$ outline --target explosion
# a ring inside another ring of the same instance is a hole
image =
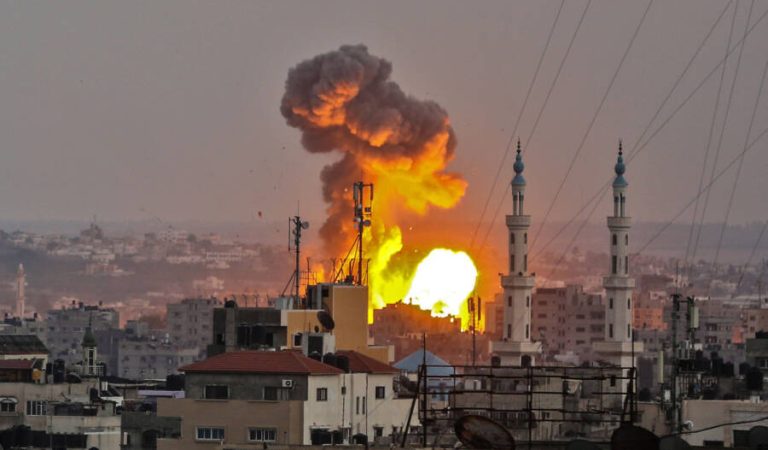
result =
[[[342,158],[322,169],[323,197],[328,206],[328,217],[319,232],[327,252],[339,256],[345,255],[356,233],[353,221],[351,185],[356,181],[373,182],[376,194],[374,221],[364,236],[372,308],[377,308],[409,297],[423,309],[432,309],[433,314],[466,316],[461,305],[474,287],[477,271],[468,255],[435,250],[420,264],[405,245],[399,224],[412,215],[425,215],[431,207],[447,209],[455,206],[465,193],[467,182],[459,175],[445,170],[454,155],[456,139],[446,111],[435,102],[419,100],[407,95],[390,78],[392,67],[388,61],[369,54],[365,45],[347,46],[302,62],[289,70],[280,110],[289,125],[301,130],[303,147],[311,153],[341,152]],[[457,279],[465,280],[459,287]]]

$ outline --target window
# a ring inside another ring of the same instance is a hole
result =
[[[376,386],[375,391],[375,398],[378,399],[384,399],[386,396],[386,391],[385,386]]]
[[[514,233],[510,233],[510,244],[514,245],[515,243],[515,235]]]
[[[612,274],[617,274],[617,256],[613,255],[612,258]]]
[[[512,296],[508,296],[508,306],[511,307],[512,305]]]
[[[507,338],[511,338],[512,331],[511,324],[508,324],[507,327]]]
[[[514,274],[515,270],[515,259],[514,254],[510,254],[510,272]]]
[[[631,328],[630,324],[627,324],[627,338],[631,338],[632,337],[631,334]]]
[[[612,236],[612,245],[617,245],[617,236],[618,235],[614,234]]]
[[[525,327],[525,338],[528,339],[529,337],[529,324],[526,324]]]
[[[528,295],[526,298],[526,307],[530,307],[530,298]],[[544,304],[546,304],[545,302]]]
[[[524,233],[524,243],[527,244],[528,242],[528,238],[527,233]]]
[[[47,403],[44,401],[26,401],[26,414],[29,416],[41,416],[46,415],[47,407]]]
[[[609,324],[609,338],[613,338],[613,324]]]
[[[328,397],[328,395],[327,388],[317,388],[316,393],[316,400],[319,401],[327,401]]]
[[[16,412],[16,408],[17,400],[14,398],[3,398],[0,402],[0,412],[7,413]]]
[[[377,426],[375,426],[373,427],[374,431],[374,437],[382,437],[383,435],[383,427]]]
[[[627,309],[631,309],[631,298],[628,298],[627,301]]]
[[[628,256],[625,256],[625,260],[624,273],[627,274],[628,274]]]
[[[204,399],[229,399],[229,391],[228,386],[224,385],[206,385],[204,389]]]
[[[526,253],[524,256],[524,260],[523,271],[526,272],[527,272],[528,255]]]
[[[265,387],[264,388],[264,400],[271,400],[275,401],[278,400],[278,391],[277,387],[269,386]]]
[[[220,441],[224,440],[224,428],[220,427],[196,427],[196,439],[199,440]]]
[[[609,298],[609,309],[613,309],[613,298]]]
[[[625,235],[625,245],[628,245],[628,235],[629,234]]]
[[[356,414],[360,415],[360,398],[358,395],[356,398]]]
[[[248,433],[248,440],[252,442],[275,442],[277,433],[275,428],[249,428]]]
[[[366,403],[367,397],[362,397],[362,414],[367,414],[366,405]]]

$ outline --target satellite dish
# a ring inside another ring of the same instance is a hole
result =
[[[318,321],[323,327],[325,331],[332,331],[335,327],[335,323],[331,315],[328,311],[324,310],[320,310],[317,314]]]
[[[648,430],[637,426],[625,424],[616,429],[611,436],[611,450],[644,450],[658,448],[659,444],[659,439],[655,434]]]
[[[751,450],[759,450],[768,448],[768,427],[762,426],[755,426],[750,429],[748,433],[748,445]]]
[[[467,415],[462,417],[454,423],[454,430],[457,437],[465,447],[472,449],[485,449],[514,450],[515,446],[514,439],[504,426],[490,419],[482,416],[474,415]]]
[[[692,448],[690,444],[684,440],[679,436],[666,436],[661,438],[659,444],[659,450],[691,450]]]
[[[585,440],[581,439],[575,439],[577,440],[570,441],[565,448],[565,450],[601,450],[595,443]]]
[[[307,221],[303,221],[305,222],[301,222],[301,228],[304,229],[308,229],[309,227],[309,222]]]

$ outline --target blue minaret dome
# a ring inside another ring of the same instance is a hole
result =
[[[624,163],[623,154],[622,143],[620,139],[619,144],[619,148],[617,161],[614,168],[615,169],[616,177],[613,183],[613,188],[621,187],[625,187],[629,185],[623,176],[626,170],[626,167]]]
[[[517,150],[515,162],[513,168],[516,174],[512,181],[512,186],[525,186],[526,182],[522,174],[525,168],[524,164],[522,160],[521,149],[521,145],[518,139],[517,146]]]

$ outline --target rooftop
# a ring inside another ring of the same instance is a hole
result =
[[[0,355],[38,354],[48,354],[48,350],[36,335],[0,335]]]
[[[351,372],[356,373],[374,373],[382,374],[399,373],[399,369],[384,363],[365,355],[355,351],[340,350],[335,354],[345,356],[349,359],[349,367]]]
[[[187,373],[240,373],[263,374],[290,374],[313,375],[338,374],[344,373],[339,369],[307,357],[298,352],[292,351],[237,351],[220,354],[192,364],[179,368],[180,371]]]

